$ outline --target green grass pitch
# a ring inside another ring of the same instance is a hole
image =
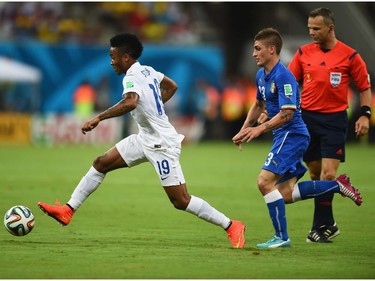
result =
[[[313,210],[313,199],[287,205],[288,228],[293,247],[286,249],[260,250],[255,248],[255,244],[268,240],[274,234],[264,201],[256,186],[257,176],[271,144],[259,141],[244,145],[242,153],[230,142],[193,144],[184,146],[181,161],[190,194],[201,197],[231,218],[244,221],[247,226],[247,242],[243,250],[232,249],[224,231],[187,213],[175,210],[167,198],[151,165],[146,164],[130,169],[117,170],[108,174],[102,185],[77,212],[69,227],[61,227],[52,219],[44,215],[37,207],[38,200],[53,203],[58,198],[63,204],[67,201],[76,185],[89,168],[95,157],[101,155],[109,147],[24,147],[0,146],[0,210],[3,215],[9,207],[18,204],[28,206],[34,213],[36,221],[33,231],[25,237],[13,237],[4,228],[0,233],[0,278],[6,279],[220,279],[375,279],[375,186],[375,147],[358,144],[347,145],[347,161],[340,166],[339,172],[347,172],[351,178],[352,183],[361,190],[364,200],[363,206],[358,207],[349,199],[336,195],[334,201],[334,214],[341,233],[331,244],[306,243],[305,239],[311,226]]]

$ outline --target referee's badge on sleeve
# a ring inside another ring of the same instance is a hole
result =
[[[330,75],[330,82],[333,87],[338,87],[341,82],[341,80],[342,74],[337,72],[331,72]]]

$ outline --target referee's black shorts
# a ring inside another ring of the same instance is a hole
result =
[[[340,160],[341,162],[345,162],[345,144],[347,136],[348,124],[347,112],[343,111],[335,113],[324,113],[302,110],[302,117],[307,126],[311,139],[309,146],[302,159],[306,162],[310,162],[324,158],[331,158]]]

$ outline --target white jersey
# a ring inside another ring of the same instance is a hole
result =
[[[184,137],[183,135],[177,133],[174,127],[169,121],[168,117],[165,112],[160,91],[160,83],[164,77],[163,73],[155,71],[152,67],[142,65],[138,62],[135,62],[128,70],[123,80],[123,88],[124,86],[123,97],[126,93],[133,92],[138,93],[139,97],[138,104],[136,108],[130,112],[134,120],[137,122],[139,130],[139,136],[144,146],[151,148],[169,147],[177,145],[181,143]]]

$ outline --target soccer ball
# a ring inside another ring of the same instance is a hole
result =
[[[4,225],[8,232],[16,236],[22,236],[26,235],[31,232],[34,226],[35,221],[34,216],[30,209],[26,207],[21,205],[17,205],[10,208],[6,213],[4,217]]]

